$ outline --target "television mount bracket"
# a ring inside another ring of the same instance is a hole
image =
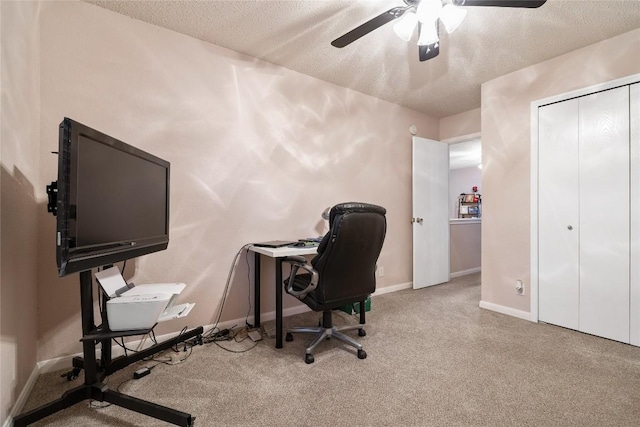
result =
[[[57,181],[52,181],[50,185],[46,185],[46,193],[48,197],[47,212],[51,213],[53,216],[57,216],[57,203],[58,189],[58,185]]]

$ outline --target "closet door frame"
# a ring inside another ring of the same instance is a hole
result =
[[[640,74],[635,74],[630,76],[595,85],[532,102],[530,110],[531,134],[530,192],[531,196],[530,229],[530,263],[531,267],[530,302],[530,321],[539,322],[539,279],[538,274],[539,264],[538,249],[539,245],[538,238],[538,216],[539,200],[538,196],[539,162],[538,154],[539,146],[539,126],[538,109],[542,106],[592,94],[598,92],[624,86],[640,83]],[[631,253],[631,299],[630,304],[632,308],[640,308],[640,281],[636,279],[640,278],[637,244],[634,248],[632,243],[637,242],[640,237],[639,224],[632,224],[631,231],[632,248]],[[639,315],[632,312],[630,325],[631,345],[640,346],[640,324],[636,325]],[[632,197],[639,194],[640,190],[638,185],[632,186],[631,191],[632,202],[631,207],[632,218],[640,212],[639,202]],[[631,162],[638,159],[638,141],[639,137],[636,132],[635,137],[632,129],[631,140]],[[637,167],[631,167],[631,177],[638,177],[640,173]],[[633,105],[631,115],[632,128],[633,128]]]

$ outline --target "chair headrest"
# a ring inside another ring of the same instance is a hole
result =
[[[362,213],[376,213],[380,214],[384,216],[386,213],[386,209],[380,206],[372,204],[357,202],[345,202],[333,206],[330,212],[330,225],[332,225],[335,217],[338,215],[343,215],[349,213],[353,213],[357,212]]]

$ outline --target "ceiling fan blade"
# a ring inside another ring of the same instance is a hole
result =
[[[453,4],[457,6],[487,6],[504,7],[527,8],[537,8],[545,4],[547,0],[453,0]]]
[[[331,42],[331,45],[338,48],[342,48],[362,37],[385,24],[403,15],[403,14],[406,9],[401,7],[395,7],[377,16],[357,27]]]
[[[433,58],[439,55],[439,43],[433,43],[435,44],[424,46],[418,46],[419,50],[419,60],[422,62]]]

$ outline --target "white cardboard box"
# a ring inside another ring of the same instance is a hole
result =
[[[107,302],[107,315],[110,330],[117,331],[136,329],[145,329],[153,327],[156,323],[168,320],[187,316],[196,303],[191,303],[176,305],[174,303],[178,296],[186,286],[184,283],[147,284],[135,286],[126,284],[117,266],[96,273],[96,277],[103,290],[110,298]]]

